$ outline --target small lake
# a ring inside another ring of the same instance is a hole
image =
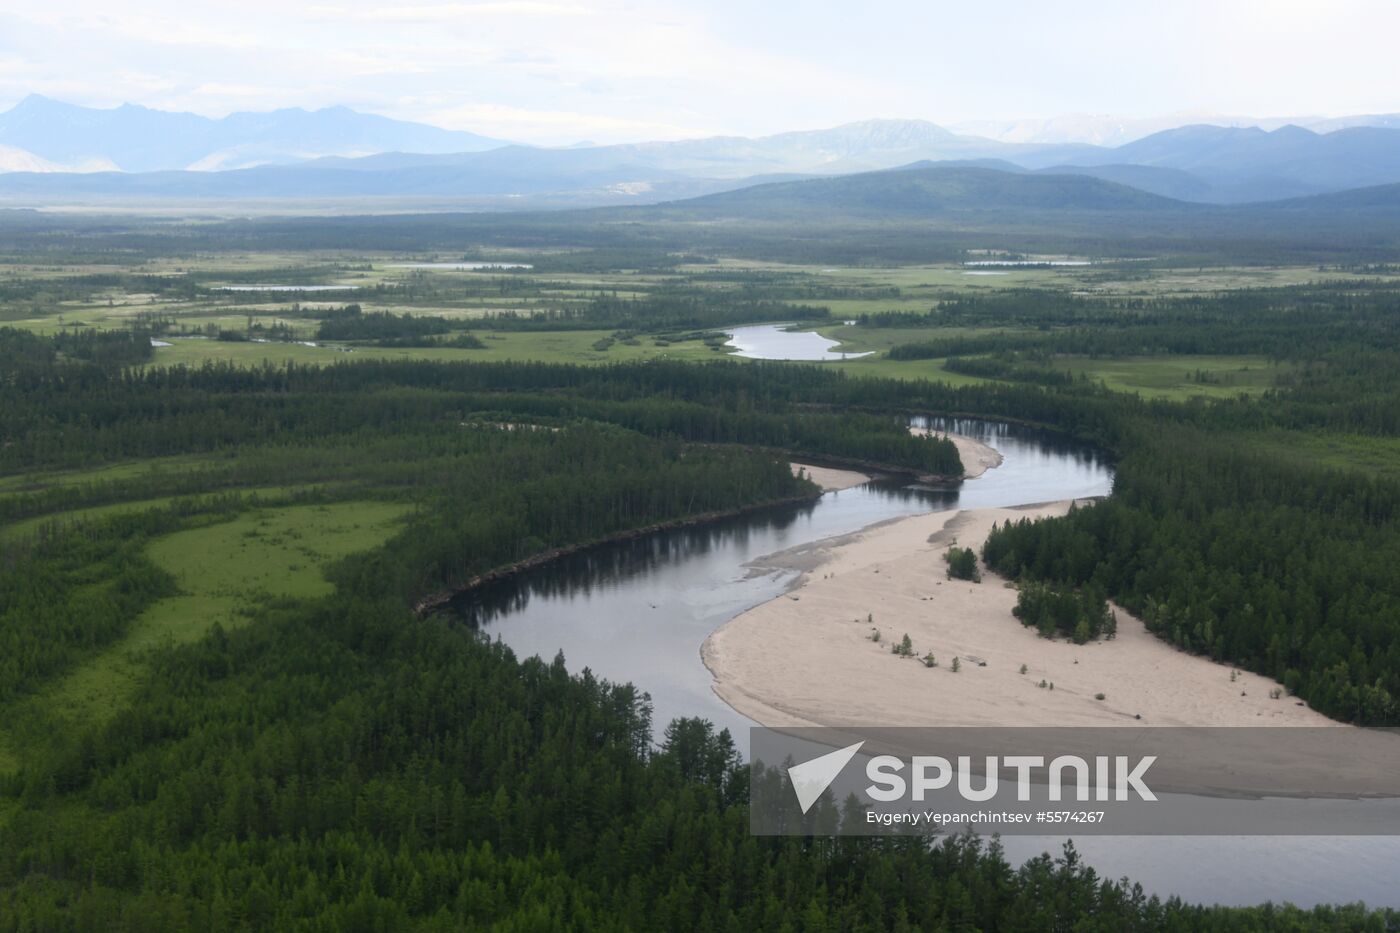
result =
[[[813,331],[790,330],[791,324],[765,324],[738,327],[727,330],[730,338],[726,346],[738,348],[730,355],[756,359],[800,361],[835,361],[853,359],[871,355],[871,352],[845,353],[832,351],[840,343]]]

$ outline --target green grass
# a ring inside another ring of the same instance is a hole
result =
[[[1135,393],[1143,396],[1181,401],[1192,397],[1231,398],[1243,394],[1257,394],[1274,386],[1278,376],[1288,371],[1288,367],[1278,365],[1263,357],[1184,355],[1107,359],[1067,358],[1057,361],[1055,368],[1082,373],[1116,391]]]
[[[119,514],[129,514],[157,508],[163,508],[180,499],[191,498],[189,494],[112,503],[49,513],[13,522],[0,529],[0,542],[12,542],[26,536],[47,525],[64,526],[69,524],[96,520]],[[298,492],[315,488],[325,488],[327,484],[245,488],[233,488],[221,491],[246,497],[256,496],[265,503],[287,498]]]
[[[844,372],[851,376],[869,378],[883,378],[938,381],[947,383],[954,386],[980,384],[992,381],[981,377],[946,371],[943,367],[945,360],[941,358],[920,360],[891,360],[881,356],[836,362],[811,364],[825,368]]]
[[[858,325],[826,324],[811,328],[829,339],[840,341],[843,349],[853,352],[870,351],[886,351],[898,345],[938,339],[1009,333],[1026,333],[1024,329],[987,327],[874,327]]]
[[[1099,359],[1084,357],[1063,357],[1056,362],[1055,369],[1067,369],[1104,383],[1110,389],[1149,397],[1182,400],[1196,396],[1227,398],[1244,394],[1256,394],[1274,386],[1277,377],[1289,369],[1257,356],[1180,355]],[[853,375],[938,380],[961,386],[990,380],[946,371],[942,359],[912,360],[890,360],[882,354],[894,346],[937,338],[965,337],[991,333],[1016,333],[1014,329],[955,327],[883,328],[836,324],[813,328],[824,336],[841,342],[840,349],[852,352],[876,350],[877,356],[828,365]]]
[[[1240,441],[1273,457],[1302,464],[1360,471],[1384,478],[1400,478],[1400,438],[1368,436],[1328,432],[1310,433],[1278,430],[1243,434]]]
[[[17,473],[0,477],[0,495],[8,493],[33,492],[53,487],[78,485],[83,483],[117,481],[164,473],[182,472],[190,468],[217,462],[222,458],[215,457],[191,456],[183,455],[124,462],[86,469],[30,473]]]
[[[177,532],[154,541],[147,550],[152,560],[175,577],[180,594],[159,600],[139,616],[122,639],[45,688],[0,712],[0,758],[0,771],[14,769],[27,742],[19,733],[39,734],[103,721],[125,706],[145,675],[152,651],[201,639],[217,624],[228,630],[244,623],[252,609],[272,598],[312,598],[328,594],[333,589],[322,573],[331,561],[376,547],[398,530],[410,507],[402,503],[356,501],[254,510],[219,523]]]
[[[324,364],[357,359],[416,359],[489,362],[500,361],[524,361],[590,363],[600,364],[659,358],[691,360],[715,359],[722,355],[696,340],[660,347],[649,337],[638,338],[636,346],[615,341],[607,350],[596,350],[593,344],[612,335],[610,330],[582,331],[513,332],[507,333],[477,332],[487,348],[476,350],[445,348],[384,348],[358,345],[349,353],[327,346],[308,347],[296,344],[272,344],[199,340],[175,340],[173,346],[157,348],[152,365],[199,364],[206,360],[224,360],[252,364],[289,361],[312,364]]]

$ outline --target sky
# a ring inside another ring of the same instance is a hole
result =
[[[1085,113],[1148,116],[1184,112],[1269,116],[1400,112],[1400,3],[1395,0],[1116,0],[1002,0],[994,5],[926,0],[731,0],[631,2],[624,0],[380,0],[195,0],[3,0],[0,4],[0,109],[33,92],[92,107],[129,103],[218,116],[234,111],[337,105],[535,144],[600,143],[727,134],[754,135],[882,117],[920,118],[944,124]]]

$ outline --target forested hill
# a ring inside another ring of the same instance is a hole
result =
[[[1260,206],[1263,210],[1277,212],[1315,213],[1330,212],[1355,212],[1380,213],[1393,217],[1400,213],[1400,184],[1390,184],[1278,201]]]
[[[658,213],[682,208],[695,213],[776,218],[822,211],[854,215],[920,217],[963,211],[1035,210],[1039,211],[1166,212],[1193,213],[1201,207],[1151,194],[1124,185],[1081,174],[1030,174],[969,166],[924,164],[904,168],[844,176],[767,184],[668,204],[655,209]]]

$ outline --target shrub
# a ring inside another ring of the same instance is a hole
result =
[[[959,579],[980,582],[981,578],[978,562],[975,552],[970,548],[951,547],[944,553],[944,559],[948,565],[947,574],[948,579]]]

